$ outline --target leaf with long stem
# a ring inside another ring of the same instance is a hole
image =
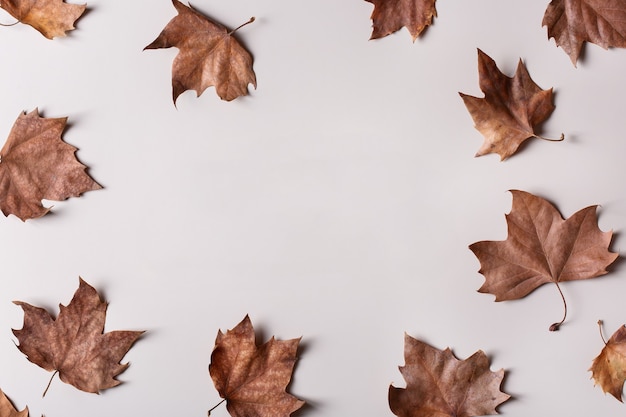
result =
[[[480,261],[480,272],[485,276],[485,281],[478,291],[496,295],[496,301],[512,300],[524,297],[541,285],[553,282],[557,287],[564,305],[564,316],[562,320],[550,326],[550,330],[557,330],[565,320],[567,313],[567,305],[559,283],[592,278],[608,273],[606,268],[618,257],[618,253],[611,253],[608,249],[613,232],[602,232],[597,225],[596,206],[584,208],[565,220],[561,216],[554,206],[544,199],[523,191],[512,190],[513,200],[511,212],[506,217],[508,236],[505,241],[482,241],[474,243],[469,247]]]

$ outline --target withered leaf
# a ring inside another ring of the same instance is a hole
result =
[[[14,125],[4,146],[0,151],[0,209],[6,217],[12,213],[23,221],[45,215],[50,210],[42,205],[41,200],[46,199],[59,201],[78,196],[84,192],[102,188],[85,171],[86,167],[75,158],[76,148],[63,141],[61,135],[65,127],[67,118],[41,118],[36,109],[27,114],[20,114]]]
[[[486,355],[480,350],[465,360],[458,360],[448,348],[442,351],[410,336],[405,333],[404,348],[405,366],[399,368],[406,382],[406,388],[397,388],[390,384],[388,396],[391,412],[400,417],[437,417],[448,416],[453,417],[497,414],[496,407],[511,397],[507,394],[499,390],[504,376],[504,369],[492,373],[489,368],[490,364]]]
[[[277,340],[273,337],[261,346],[256,345],[253,327],[248,315],[234,328],[224,333],[218,332],[209,368],[209,373],[220,396],[225,399],[228,412],[234,417],[286,417],[304,405],[304,401],[298,399],[285,391],[291,379],[296,359],[297,350],[300,338],[283,341]]]
[[[120,361],[143,332],[139,331],[114,331],[103,333],[106,316],[107,303],[103,302],[95,289],[80,277],[78,289],[67,306],[59,305],[60,311],[56,320],[44,309],[19,301],[15,301],[24,311],[24,328],[12,331],[19,341],[18,349],[32,362],[46,370],[58,372],[61,380],[83,391],[95,393],[118,385],[122,382],[114,378],[127,368],[129,364],[121,364]]]
[[[544,15],[542,25],[547,27],[548,33],[548,38],[554,38],[557,46],[561,47],[568,55],[575,67],[581,53],[583,42],[590,42],[598,45],[605,49],[612,47],[626,48],[626,3],[622,0],[552,0],[548,6]]]
[[[171,20],[155,40],[143,49],[151,49],[177,47],[179,51],[173,62],[172,71],[173,103],[185,90],[195,90],[198,97],[202,94],[207,87],[214,86],[219,97],[224,100],[230,101],[240,96],[248,94],[248,84],[252,84],[256,89],[256,77],[252,67],[252,58],[249,52],[234,38],[233,34],[237,29],[230,31],[222,25],[211,20],[196,10],[183,4],[177,0],[172,1],[179,14]],[[253,18],[247,23],[253,22]]]
[[[597,385],[599,385],[605,393],[609,393],[622,403],[623,384],[626,379],[626,326],[620,326],[606,343],[599,355],[593,360],[592,365],[589,370],[592,372],[592,377]]]
[[[64,0],[0,0],[0,6],[20,22],[31,26],[49,39],[66,36],[66,32],[74,29],[74,22],[82,15],[86,8],[85,4],[81,5],[64,3]]]
[[[0,417],[28,417],[29,414],[28,407],[25,407],[25,409],[19,412],[16,409],[9,399],[6,396],[4,392],[0,388]]]
[[[524,64],[520,59],[514,78],[507,77],[497,67],[494,60],[478,48],[478,68],[480,89],[486,95],[483,99],[459,93],[472,117],[476,128],[484,136],[484,141],[476,156],[480,156],[491,153],[498,153],[502,161],[514,154],[524,141],[532,137],[540,137],[534,132],[535,127],[546,120],[554,110],[552,89],[542,90],[531,78]]]
[[[389,35],[399,30],[405,26],[408,30],[414,42],[427,27],[431,25],[434,19],[437,15],[435,4],[436,0],[365,0],[375,5],[371,17],[373,24],[373,31],[370,39],[378,39]]]
[[[480,241],[469,246],[480,262],[481,267],[479,272],[485,276],[485,281],[478,291],[496,295],[496,301],[512,300],[522,298],[543,284],[554,282],[557,286],[561,282],[593,278],[607,273],[606,269],[619,255],[608,250],[612,235],[612,231],[602,232],[597,225],[596,206],[590,206],[581,210],[564,220],[554,206],[547,201],[524,191],[512,190],[512,209],[506,216],[509,237],[504,241]],[[556,327],[550,330],[557,330],[560,323],[555,323]]]

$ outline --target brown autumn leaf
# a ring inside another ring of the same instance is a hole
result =
[[[533,136],[545,139],[535,133],[534,128],[547,119],[554,110],[552,89],[542,90],[531,78],[524,64],[520,59],[514,78],[507,77],[497,67],[493,59],[478,48],[478,67],[480,88],[485,95],[484,99],[459,93],[472,117],[476,128],[484,136],[484,141],[476,156],[480,156],[491,153],[498,153],[502,161],[514,154],[522,143]]]
[[[0,417],[28,417],[29,413],[27,406],[24,410],[18,412],[14,406],[11,402],[6,396],[4,392],[0,388]]]
[[[559,283],[561,282],[593,278],[607,273],[606,269],[619,255],[608,250],[612,235],[612,231],[602,232],[597,225],[596,206],[590,206],[578,211],[565,221],[555,207],[546,200],[523,191],[512,190],[512,209],[506,216],[509,237],[504,241],[480,241],[469,246],[480,262],[481,267],[479,271],[486,279],[478,292],[495,294],[497,302],[522,298],[543,284],[554,283],[563,298]],[[565,303],[565,313],[561,322],[552,325],[550,330],[556,330],[564,322],[567,311]]]
[[[600,354],[593,360],[592,365],[589,370],[592,372],[592,377],[597,385],[601,387],[605,393],[609,393],[622,403],[623,384],[626,379],[626,328],[624,325],[617,329],[608,341],[605,341],[605,345]],[[602,322],[599,320],[600,332]]]
[[[504,369],[492,373],[489,368],[490,364],[486,355],[480,350],[465,360],[458,360],[448,347],[443,351],[405,334],[404,343],[405,366],[399,368],[407,384],[406,388],[397,388],[390,384],[388,396],[391,412],[400,417],[442,417],[477,416],[497,414],[496,407],[511,397],[500,390],[500,386],[504,376]]]
[[[542,21],[542,26],[547,26],[548,38],[554,38],[557,46],[561,47],[568,55],[575,67],[581,53],[583,42],[590,42],[598,45],[605,49],[612,47],[626,48],[626,3],[622,0],[552,0],[547,8]]]
[[[209,19],[196,10],[183,4],[177,0],[172,1],[179,14],[171,20],[155,40],[143,49],[151,49],[177,47],[179,51],[173,62],[172,73],[173,101],[175,103],[179,95],[188,90],[195,90],[198,97],[202,94],[207,87],[215,86],[217,93],[222,100],[230,101],[240,96],[248,95],[248,84],[252,84],[256,89],[256,77],[252,67],[252,55],[234,38],[233,33],[246,24],[255,21],[253,17],[246,23],[231,31],[222,25]]]
[[[144,331],[114,331],[103,333],[106,316],[107,303],[102,301],[96,290],[79,277],[79,286],[68,306],[59,305],[60,311],[56,320],[44,309],[19,301],[15,301],[24,311],[24,328],[12,331],[19,341],[18,349],[27,356],[28,360],[48,371],[54,371],[53,376],[58,373],[61,380],[83,391],[95,393],[118,385],[122,382],[114,378],[127,368],[128,364],[120,364],[121,359]]]
[[[50,210],[42,206],[41,199],[60,201],[72,197],[78,196],[84,192],[102,188],[85,171],[86,167],[75,158],[76,148],[63,141],[61,135],[66,125],[67,118],[41,118],[36,109],[29,113],[21,113],[15,123],[4,146],[0,151],[0,209],[6,217],[12,213],[23,221],[45,215]]]
[[[37,30],[49,39],[66,36],[66,32],[75,29],[74,24],[77,19],[82,15],[86,8],[85,4],[79,5],[66,3],[62,0],[0,0],[0,6],[20,22],[31,26]]]
[[[389,35],[399,30],[404,26],[408,29],[414,42],[426,28],[432,24],[433,20],[437,15],[435,4],[436,0],[365,0],[375,5],[371,17],[373,24],[373,31],[370,39],[378,39]]]
[[[283,341],[277,340],[273,337],[261,346],[256,346],[254,330],[248,315],[234,328],[224,333],[218,331],[209,369],[211,377],[217,390],[226,403],[227,410],[232,417],[286,417],[303,406],[304,402],[287,393],[286,389],[291,379],[296,359],[297,350],[300,338]]]

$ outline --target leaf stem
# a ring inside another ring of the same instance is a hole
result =
[[[562,299],[564,307],[564,313],[563,317],[560,322],[554,323],[549,327],[550,332],[551,331],[558,331],[560,327],[564,322],[566,318],[567,314],[567,305],[566,300],[562,291],[558,283],[559,282],[555,282],[557,288]]]
[[[536,137],[543,140],[555,142],[563,141],[565,138],[564,133],[561,133],[559,139],[557,139],[547,138],[539,135],[535,135],[535,137]]]
[[[55,371],[52,375],[43,393],[42,398],[45,397],[46,394],[49,388],[54,377],[58,374],[58,370],[55,370]]]
[[[230,31],[227,35],[231,35],[238,30],[243,27],[255,21],[255,17],[251,17],[248,21],[242,24],[236,28]]]
[[[600,335],[605,345],[607,345],[607,342],[603,334],[602,328],[603,322],[602,320],[598,320],[597,325],[598,323]]]
[[[225,401],[227,400],[225,398],[223,399],[218,403],[210,409],[208,411],[207,416],[209,416],[211,415],[211,411],[212,411],[220,405]]]

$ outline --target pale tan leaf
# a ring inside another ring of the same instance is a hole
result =
[[[0,0],[0,7],[4,9],[15,18],[22,23],[30,25],[49,39],[66,36],[66,32],[75,29],[74,24],[77,19],[85,12],[86,5],[69,4],[61,0]]]

